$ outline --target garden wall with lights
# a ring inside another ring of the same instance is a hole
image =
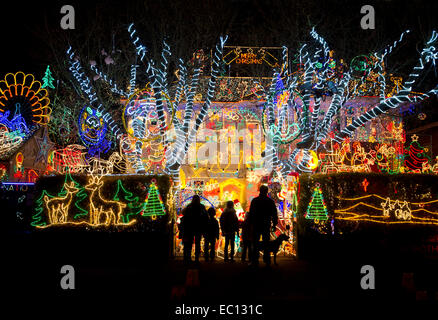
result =
[[[41,259],[50,259],[54,256],[79,264],[95,261],[95,263],[119,263],[123,265],[130,263],[136,264],[154,260],[165,260],[173,253],[173,237],[171,219],[174,215],[171,189],[172,183],[169,176],[117,175],[98,176],[65,174],[67,175],[46,176],[39,179],[35,186],[31,223],[32,231],[23,243],[42,253]]]
[[[337,173],[326,175],[319,174],[300,176],[300,195],[298,211],[298,255],[302,257],[333,255],[331,254],[366,255],[375,256],[379,254],[385,255],[390,254],[408,256],[412,255],[438,259],[438,176],[430,174],[398,174],[394,175],[374,173]]]
[[[59,228],[73,228],[90,231],[137,231],[141,232],[154,231],[165,232],[170,218],[173,214],[173,205],[171,189],[171,179],[167,176],[121,175],[101,176],[68,174],[62,175],[42,177],[35,185],[34,213],[30,224],[39,230]]]

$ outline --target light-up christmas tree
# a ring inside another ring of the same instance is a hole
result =
[[[166,213],[165,207],[160,194],[157,187],[155,183],[155,181],[152,181],[149,187],[148,193],[146,198],[144,204],[142,212],[142,216],[151,216],[154,220],[157,216],[161,215],[165,215]]]
[[[404,165],[408,170],[413,171],[421,171],[423,167],[423,164],[427,164],[430,159],[427,154],[427,150],[418,143],[418,136],[414,134],[411,138],[412,140],[409,146],[405,152],[406,154],[404,160]]]
[[[52,76],[52,72],[51,74],[50,68],[48,65],[47,68],[45,72],[45,74],[42,80],[43,80],[43,83],[41,87],[44,88],[48,87],[49,88],[55,89],[54,85],[53,84],[54,79]]]
[[[314,190],[311,200],[307,209],[305,217],[306,219],[319,220],[327,220],[328,216],[327,207],[326,207],[321,188],[317,185]]]
[[[125,189],[121,180],[117,180],[117,186],[116,193],[112,199],[116,201],[127,202],[127,207],[123,213],[122,218],[124,223],[129,223],[132,216],[136,215],[142,211],[144,204],[139,202],[139,197],[134,195],[133,193]]]
[[[44,200],[43,202],[44,196],[46,196],[50,198],[54,198],[45,190],[44,189],[40,196],[35,202],[36,206],[35,207],[35,213],[32,217],[31,227],[32,226],[44,226],[48,223],[45,221],[45,217],[43,217],[44,211]]]

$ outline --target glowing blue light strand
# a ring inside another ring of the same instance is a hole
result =
[[[135,35],[136,31],[134,28],[134,24],[132,23],[131,23],[128,28],[128,32],[130,33],[130,36],[133,41],[133,43],[136,48],[136,52],[142,62],[146,54],[146,47],[140,44],[139,42],[139,38],[137,37],[134,38],[134,33]]]
[[[70,70],[77,81],[80,85],[82,91],[86,93],[89,99],[90,104],[98,100],[96,94],[92,88],[90,84],[90,80],[85,76],[84,72],[81,72],[82,67],[81,66],[79,60],[73,62],[74,53],[71,47],[68,47],[67,54],[69,58],[70,66],[69,70]],[[101,113],[104,120],[108,125],[115,136],[118,138],[120,137],[122,133],[116,122],[112,118],[110,114],[104,110],[102,104],[98,104],[97,110]]]
[[[99,70],[95,65],[91,65],[91,70],[93,70],[96,74],[100,76],[100,78],[109,84],[111,88],[110,90],[113,92],[118,94],[124,97],[127,97],[128,95],[127,93],[120,89],[118,89],[117,85],[113,80],[108,78],[108,76]]]
[[[186,98],[186,103],[183,122],[181,129],[178,133],[176,144],[178,147],[174,149],[173,155],[177,161],[182,159],[177,156],[184,144],[184,140],[188,137],[186,137],[189,130],[189,125],[193,114],[193,110],[194,96],[196,92],[198,86],[199,80],[199,76],[201,71],[200,67],[194,70],[191,82]]]
[[[134,94],[136,86],[136,77],[138,65],[133,64],[132,66],[131,64],[131,70],[130,87],[129,95],[130,97],[133,93]]]
[[[336,95],[334,93],[331,103],[323,120],[318,128],[317,139],[319,141],[323,140],[327,135],[331,125],[333,117],[338,113],[342,105],[342,102],[345,101],[344,92],[347,87],[351,77],[350,73],[346,73],[343,77],[339,84]]]
[[[424,54],[425,50],[423,50],[419,58],[418,64],[413,68],[413,72],[409,75],[398,94],[385,100],[375,107],[361,115],[361,116],[353,120],[351,124],[347,126],[338,134],[336,136],[334,140],[335,141],[340,143],[345,138],[349,136],[360,126],[393,108],[399,107],[401,103],[407,102],[418,101],[437,93],[436,88],[432,89],[427,94],[414,98],[408,96],[411,91],[413,86],[419,78],[420,72],[424,70],[425,61],[428,54],[433,54],[434,51]],[[434,43],[438,38],[436,35],[436,31],[433,31],[431,38],[427,43],[427,47],[425,49],[431,48]]]
[[[97,100],[96,94],[92,88],[90,84],[91,83],[89,79],[82,70],[81,64],[80,64],[79,60],[75,61],[74,60],[74,52],[73,52],[71,47],[69,47],[67,51],[67,54],[69,58],[69,62],[70,66],[69,69],[79,84],[81,89],[88,97],[90,104]]]
[[[220,42],[216,45],[213,57],[213,61],[211,71],[210,80],[209,78],[207,93],[205,101],[201,108],[200,112],[195,121],[195,125],[190,132],[188,138],[185,143],[184,147],[180,151],[178,158],[178,163],[181,163],[184,155],[186,154],[195,137],[198,130],[201,124],[206,116],[215,92],[217,75],[218,75],[223,52],[223,48],[228,36],[222,37],[221,35]]]

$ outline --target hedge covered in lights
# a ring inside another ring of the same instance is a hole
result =
[[[38,180],[35,186],[35,196],[34,207],[31,225],[38,230],[69,229],[77,229],[89,231],[120,231],[135,232],[152,231],[167,232],[170,220],[174,213],[171,189],[171,180],[170,176],[118,175],[98,176],[66,174],[68,175],[45,176]]]
[[[330,174],[301,175],[297,220],[297,253],[302,258],[322,258],[336,254],[348,259],[357,254],[361,257],[368,254],[370,258],[378,255],[399,257],[438,258],[435,247],[438,243],[438,176],[429,174],[399,174],[395,175],[375,173],[336,173]]]
[[[335,231],[346,231],[348,226],[363,227],[375,224],[394,225],[412,224],[434,226],[438,227],[438,176],[429,174],[399,174],[395,175],[375,173],[336,173],[327,175],[322,174],[300,175],[300,195],[298,211],[298,219],[300,227],[308,227],[315,223],[315,219],[311,219],[315,214],[315,208],[311,208],[311,201],[316,189],[320,189],[323,200],[323,204],[318,209],[323,218],[325,209],[327,218],[316,221],[320,226],[335,223]],[[310,210],[313,215],[309,217]],[[327,229],[327,233],[333,233]]]

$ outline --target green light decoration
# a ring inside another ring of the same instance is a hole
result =
[[[139,197],[134,195],[133,193],[126,190],[121,180],[117,180],[117,187],[116,192],[113,198],[114,201],[119,201],[127,203],[127,208],[122,215],[123,223],[129,223],[131,219],[131,216],[134,216],[138,214],[143,211],[144,204],[139,202]]]
[[[52,72],[51,74],[50,68],[48,65],[47,68],[45,72],[45,74],[42,80],[43,80],[43,83],[41,87],[44,88],[48,87],[49,88],[55,89],[54,85],[53,84],[54,79],[52,76]]]
[[[307,219],[311,219],[316,221],[323,220],[327,220],[328,216],[327,207],[326,207],[321,188],[320,188],[319,184],[317,184],[312,195],[312,197],[306,212],[305,218]]]
[[[148,194],[145,200],[142,212],[142,216],[149,216],[153,218],[151,219],[156,219],[157,216],[161,215],[165,215],[166,213],[165,207],[160,194],[154,180],[152,180],[150,185],[149,187]]]
[[[88,194],[85,188],[72,178],[71,173],[66,173],[65,178],[62,189],[60,191],[56,196],[56,197],[62,197],[66,195],[67,191],[64,186],[66,184],[74,183],[74,187],[80,190],[74,195],[74,204],[78,211],[73,218],[75,220],[84,216],[88,215],[88,211],[81,207],[81,203],[84,199],[88,198]],[[36,200],[36,204],[35,213],[32,218],[31,226],[43,226],[47,224],[43,219],[44,205],[44,196],[47,195],[51,199],[55,197],[55,196],[51,195],[45,190],[43,190],[41,196]]]
[[[405,150],[404,163],[405,168],[409,171],[416,172],[426,172],[430,170],[430,166],[428,166],[431,160],[427,153],[428,149],[421,146],[418,141],[418,136],[414,134],[411,138],[412,140],[408,148]]]
[[[52,198],[55,196],[51,196],[46,190],[43,190],[40,197],[35,201],[36,205],[35,213],[32,217],[31,227],[32,226],[43,226],[47,225],[43,218],[44,206],[43,208],[44,200],[44,196],[49,196],[47,197]]]
[[[64,180],[63,186],[60,192],[61,193],[58,193],[57,197],[62,197],[66,195],[67,191],[64,186],[70,182],[74,182],[74,187],[79,189],[79,190],[74,196],[75,201],[74,206],[78,209],[79,213],[75,214],[73,218],[75,219],[75,220],[84,216],[88,215],[89,212],[81,207],[80,204],[84,199],[88,198],[88,193],[85,188],[72,178],[71,174],[67,173],[65,177],[65,182]]]

